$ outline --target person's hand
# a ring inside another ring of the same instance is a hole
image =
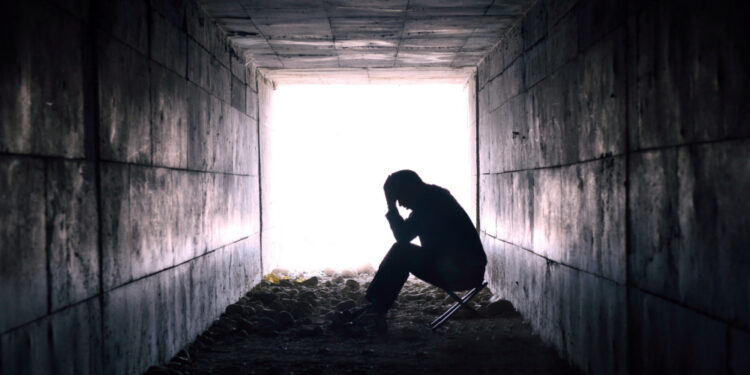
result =
[[[390,211],[397,210],[396,205],[396,200],[393,196],[392,192],[388,188],[384,186],[384,191],[387,204],[389,212]]]

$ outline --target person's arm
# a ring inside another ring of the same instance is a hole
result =
[[[407,243],[416,237],[416,233],[415,224],[411,217],[405,220],[401,217],[396,206],[396,201],[391,187],[387,181],[383,187],[387,204],[388,210],[387,214],[385,215],[389,223],[390,227],[397,242],[402,243]]]
[[[395,206],[391,209],[385,215],[389,223],[395,239],[399,243],[408,243],[417,236],[414,220],[410,217],[405,220],[401,217]]]

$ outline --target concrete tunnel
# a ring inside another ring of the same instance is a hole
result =
[[[1,4],[3,61],[0,76],[0,368],[2,374],[94,373],[135,374],[172,358],[275,267],[270,220],[275,186],[266,181],[268,138],[275,130],[270,108],[275,86],[288,82],[452,82],[465,86],[471,115],[461,124],[472,156],[469,180],[473,194],[470,207],[488,257],[486,276],[493,294],[511,302],[541,341],[573,367],[588,374],[750,374],[750,202],[750,45],[747,41],[750,6],[743,1],[489,0],[272,0],[136,0],[96,1],[31,0]]]

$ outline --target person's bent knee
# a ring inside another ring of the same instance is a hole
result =
[[[415,248],[419,249],[419,246],[413,244],[408,242],[395,242],[390,249],[389,252],[395,252],[399,253],[412,252],[416,249]]]
[[[391,247],[389,251],[402,251],[405,247],[403,243],[395,242]]]
[[[392,245],[385,258],[396,259],[403,261],[412,258],[415,254],[414,248],[418,246],[408,243],[401,243],[397,242]]]

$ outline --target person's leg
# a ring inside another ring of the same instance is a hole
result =
[[[440,255],[446,253],[437,249],[426,249],[410,243],[404,244],[395,243],[391,248],[381,263],[367,291],[365,298],[376,306],[382,312],[387,311],[393,304],[410,273],[431,284],[447,290],[455,291],[469,289],[479,285],[484,277],[484,266],[480,267],[467,265],[466,259]]]
[[[484,267],[479,267],[466,261],[465,259],[446,255],[440,256],[435,254],[445,254],[445,252],[434,249],[423,249],[425,256],[413,260],[409,267],[410,272],[419,278],[431,284],[439,287],[443,289],[453,291],[466,290],[480,285],[484,277]]]
[[[422,248],[416,245],[408,243],[406,244],[395,243],[381,262],[379,267],[366,293],[365,298],[372,303],[383,312],[387,311],[392,305],[408,277],[410,271],[418,259],[426,257]]]

